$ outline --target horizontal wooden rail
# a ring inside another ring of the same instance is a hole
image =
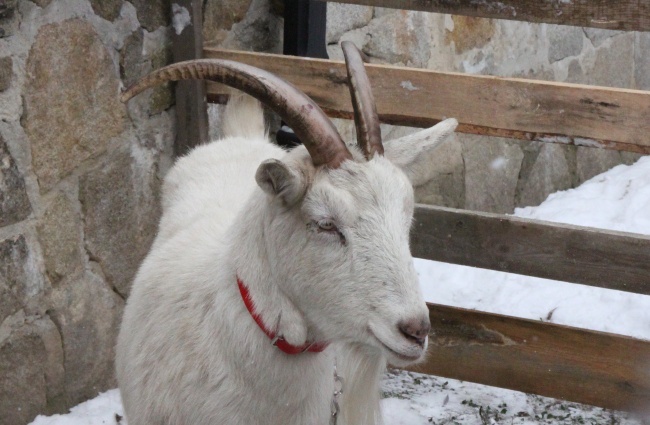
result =
[[[650,295],[650,237],[646,236],[539,221],[502,215],[421,205],[417,205],[415,223],[412,230],[412,252],[416,257],[450,263],[514,273],[642,294]]]
[[[432,327],[429,346],[429,357],[425,363],[411,367],[413,371],[500,387],[608,408],[650,415],[650,342],[632,338],[535,321],[439,305],[429,304]]]
[[[458,118],[460,132],[599,147],[650,154],[650,92],[589,86],[552,82],[460,74],[373,64],[366,66],[373,87],[380,119],[387,123],[420,127],[430,126],[447,117]],[[346,81],[346,72],[343,62],[287,56],[205,48],[204,57],[239,61],[267,70],[288,80],[314,99],[331,117],[352,118],[352,108]],[[208,89],[208,101],[218,101],[225,90],[219,85],[210,82]]]
[[[568,1],[558,0],[453,0],[337,0],[337,2],[400,9],[453,14],[477,17],[491,18],[599,28],[614,30],[627,30],[646,31],[650,30],[650,6],[647,1],[629,0],[572,0]]]

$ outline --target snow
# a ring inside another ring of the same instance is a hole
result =
[[[650,296],[646,296],[500,272],[417,259],[416,264],[425,297],[430,302],[537,320],[541,319],[555,323],[631,336],[650,340]],[[650,157],[644,157],[632,166],[620,165],[584,183],[577,188],[552,194],[539,206],[516,209],[515,215],[520,217],[650,235]]]
[[[416,259],[416,267],[426,299],[432,302],[550,322],[650,339],[650,296],[645,296],[578,285]],[[632,417],[627,414],[503,389],[391,369],[381,385],[384,396],[382,407],[386,423],[392,425],[456,424],[471,425],[496,424],[525,425],[548,424],[598,424],[641,425],[641,419]],[[632,166],[620,165],[586,182],[577,188],[552,194],[541,206],[516,209],[515,216],[650,235],[650,157],[644,157]],[[111,390],[75,407],[68,415],[39,416],[31,425],[127,425],[120,402],[118,390]]]
[[[119,391],[115,389],[101,394],[95,398],[80,404],[72,408],[69,414],[63,415],[54,415],[49,417],[39,416],[29,425],[113,425],[117,424],[122,425],[126,425],[126,421],[123,418],[124,415],[121,403]]]

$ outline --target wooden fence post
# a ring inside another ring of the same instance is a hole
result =
[[[204,143],[208,142],[208,123],[205,81],[200,81],[189,80],[176,83],[175,93],[176,99],[177,131],[174,148],[175,156],[185,155],[191,148]],[[172,5],[172,40],[173,62],[202,58],[203,41],[202,34],[202,0],[175,0]]]

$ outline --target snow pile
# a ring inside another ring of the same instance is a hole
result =
[[[619,165],[604,173],[594,177],[577,188],[551,194],[540,206],[522,208],[515,211],[516,216],[577,225],[605,229],[650,235],[650,156],[645,156],[631,166]]]
[[[69,414],[63,415],[54,415],[49,417],[39,416],[29,425],[127,425],[122,408],[119,391],[115,389],[101,394],[95,398],[80,404],[72,408]]]
[[[518,392],[466,382],[401,371],[390,371],[385,377],[382,387],[385,397],[382,403],[385,425],[484,425],[488,424],[515,425],[641,425],[640,421],[624,413]]]
[[[537,320],[541,320],[588,329],[621,334],[650,340],[650,296],[646,296],[500,272],[417,259],[416,264],[425,297],[430,302]],[[514,215],[527,218],[650,235],[650,157],[644,157],[632,166],[620,165],[586,182],[577,188],[552,194],[540,206],[517,209]]]

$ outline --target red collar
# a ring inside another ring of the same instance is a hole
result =
[[[255,311],[254,306],[247,287],[244,284],[238,276],[237,279],[238,287],[244,303],[248,311],[259,327],[272,341],[273,344],[283,352],[291,355],[306,352],[318,353],[323,351],[329,345],[323,342],[319,343],[307,343],[301,346],[295,346],[290,344],[280,336],[281,337],[276,337],[276,333],[267,329],[264,325],[259,315]]]

